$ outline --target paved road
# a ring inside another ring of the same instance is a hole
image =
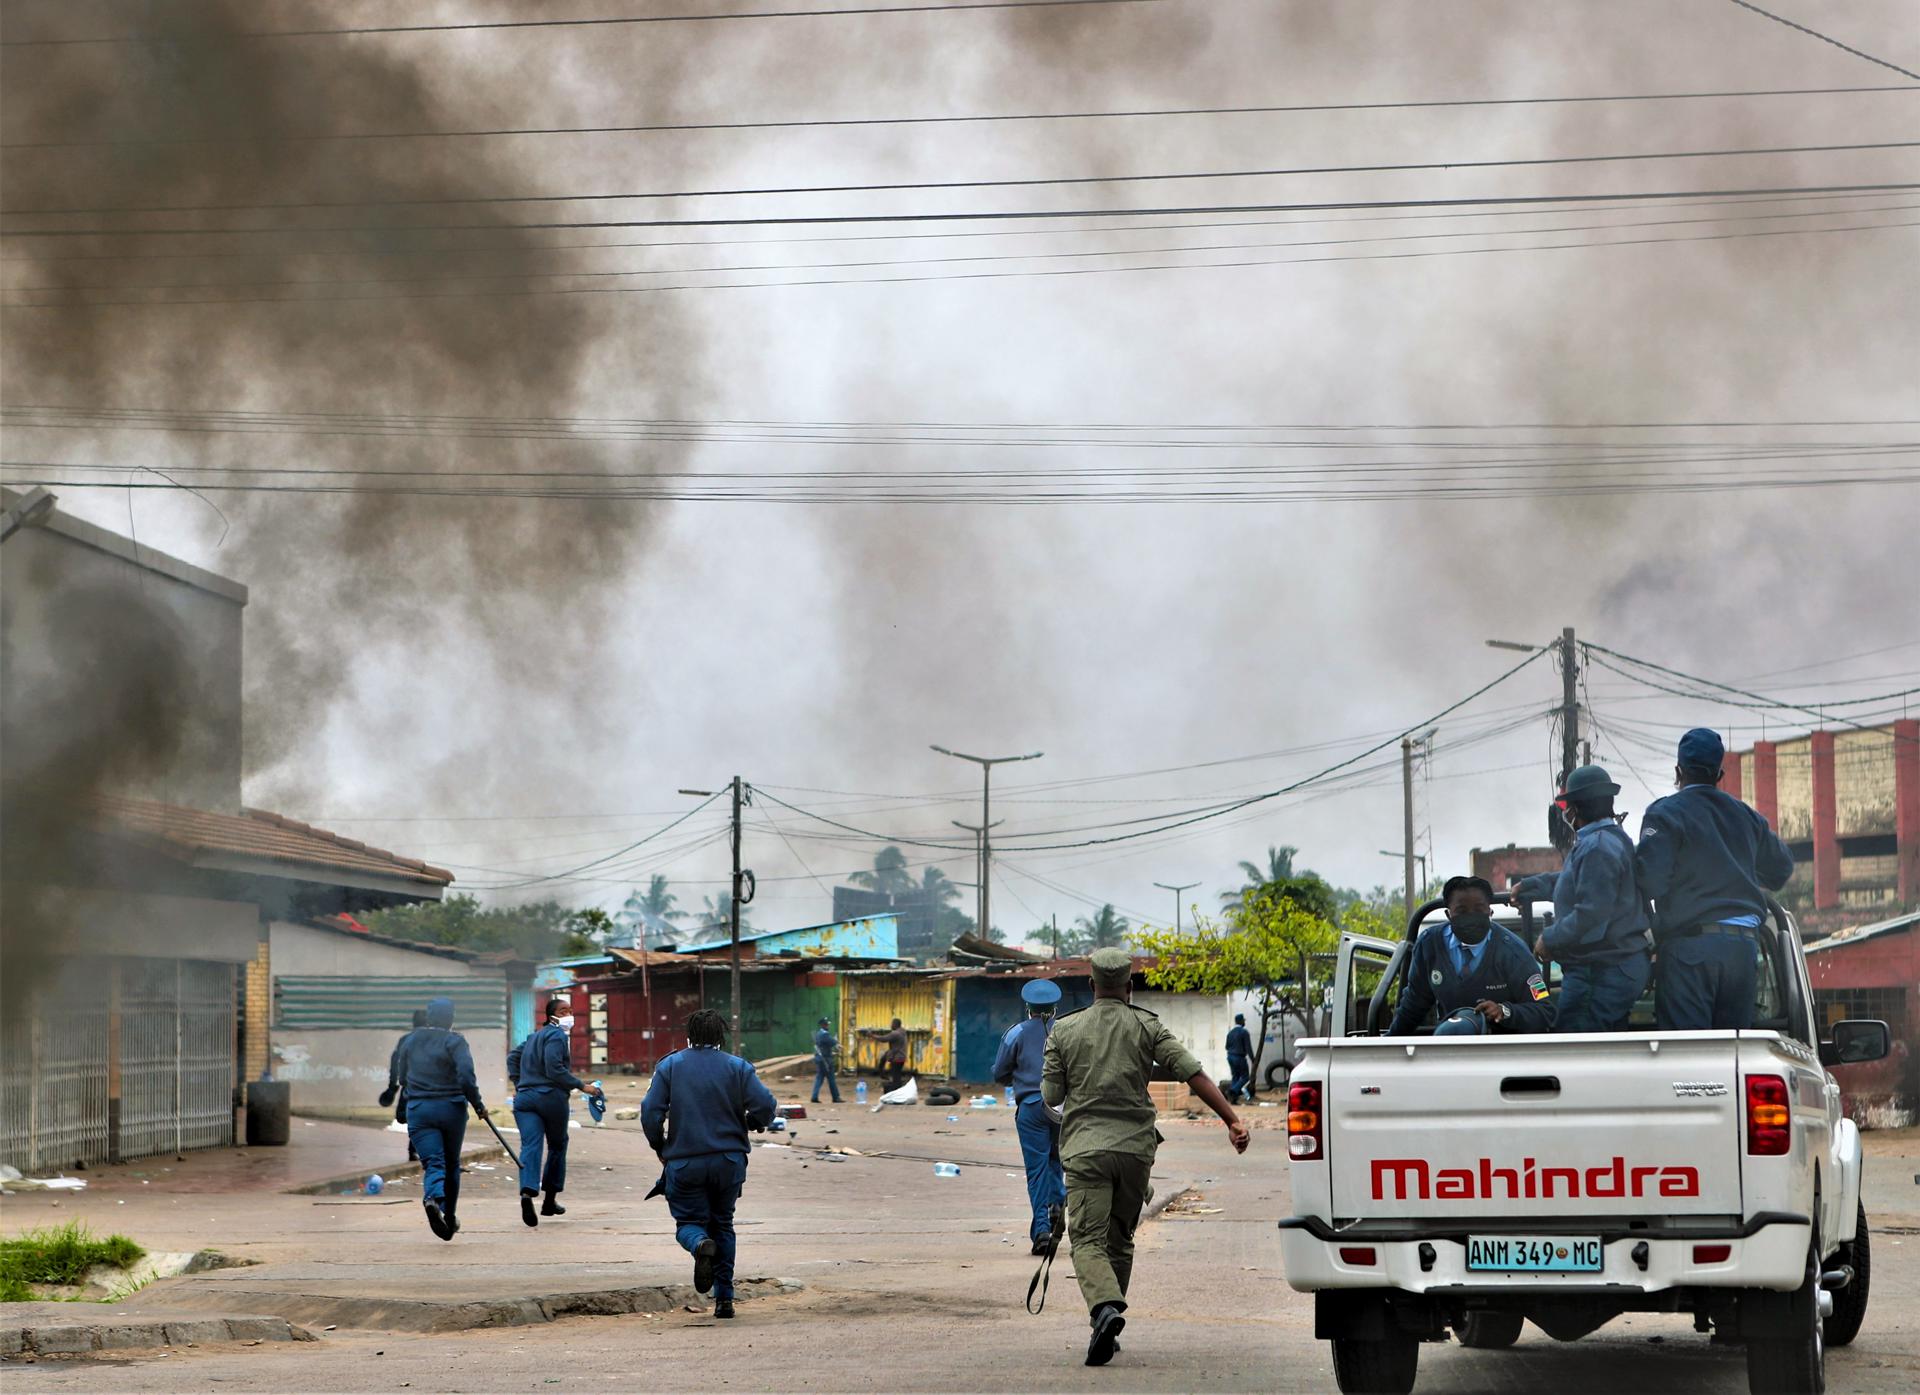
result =
[[[1284,1286],[1272,1221],[1288,1208],[1279,1133],[1261,1130],[1245,1159],[1233,1157],[1217,1125],[1169,1124],[1159,1183],[1191,1182],[1202,1200],[1173,1210],[1144,1231],[1130,1326],[1115,1364],[1101,1371],[1081,1366],[1085,1327],[1068,1261],[1061,1261],[1046,1315],[1029,1318],[1019,1306],[1033,1263],[1023,1252],[1015,1145],[1004,1115],[893,1111],[872,1117],[849,1107],[803,1125],[803,1139],[917,1154],[914,1160],[866,1156],[828,1165],[795,1150],[757,1152],[742,1213],[742,1272],[800,1278],[802,1294],[746,1305],[731,1325],[688,1311],[438,1335],[335,1331],[299,1348],[203,1348],[120,1361],[8,1367],[7,1391],[395,1390],[564,1392],[569,1390],[1126,1391],[1323,1391],[1333,1388],[1326,1347],[1312,1338],[1311,1302]],[[370,1275],[440,1265],[451,1283],[463,1266],[522,1266],[531,1286],[564,1284],[569,1269],[620,1260],[667,1283],[685,1280],[660,1202],[637,1203],[652,1177],[637,1138],[625,1130],[582,1136],[566,1220],[528,1232],[516,1220],[506,1174],[474,1174],[464,1233],[450,1246],[431,1239],[411,1203],[390,1208],[278,1196],[217,1209],[195,1196],[189,1218],[158,1196],[144,1212],[114,1206],[116,1217],[154,1229],[157,1242],[175,1246],[186,1233],[269,1260],[361,1267]],[[1557,1344],[1530,1328],[1515,1349],[1489,1353],[1436,1344],[1423,1348],[1421,1391],[1669,1392],[1702,1395],[1746,1390],[1740,1353],[1708,1346],[1685,1318],[1631,1317],[1575,1344]],[[1874,1306],[1859,1342],[1829,1361],[1833,1391],[1887,1392],[1920,1389],[1920,1218],[1910,1214],[1877,1247]],[[1875,1157],[1869,1199],[1919,1212],[1912,1156]],[[961,1160],[960,1179],[935,1180],[932,1156]]]

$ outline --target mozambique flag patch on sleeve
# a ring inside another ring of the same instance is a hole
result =
[[[1529,990],[1534,1001],[1545,1000],[1549,995],[1549,991],[1542,975],[1537,973],[1529,977],[1527,984]]]

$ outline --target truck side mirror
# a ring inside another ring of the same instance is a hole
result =
[[[1824,1065],[1865,1063],[1885,1058],[1890,1052],[1890,1032],[1887,1022],[1874,1020],[1843,1020],[1832,1025],[1830,1041],[1821,1041],[1819,1055]]]

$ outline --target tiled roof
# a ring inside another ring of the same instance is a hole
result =
[[[162,802],[103,794],[93,801],[109,830],[161,845],[165,851],[191,861],[210,854],[244,857],[276,863],[305,874],[304,880],[328,881],[341,874],[364,873],[414,882],[426,886],[443,887],[455,880],[451,872],[270,812],[245,807],[235,816]]]

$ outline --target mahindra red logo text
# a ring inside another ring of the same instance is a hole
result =
[[[1690,1166],[1629,1165],[1618,1155],[1608,1164],[1582,1169],[1571,1167],[1537,1168],[1535,1158],[1525,1158],[1519,1167],[1496,1167],[1490,1158],[1478,1159],[1477,1168],[1432,1168],[1425,1159],[1375,1159],[1370,1166],[1373,1200],[1468,1200],[1644,1197],[1696,1197],[1700,1194],[1698,1169]]]

